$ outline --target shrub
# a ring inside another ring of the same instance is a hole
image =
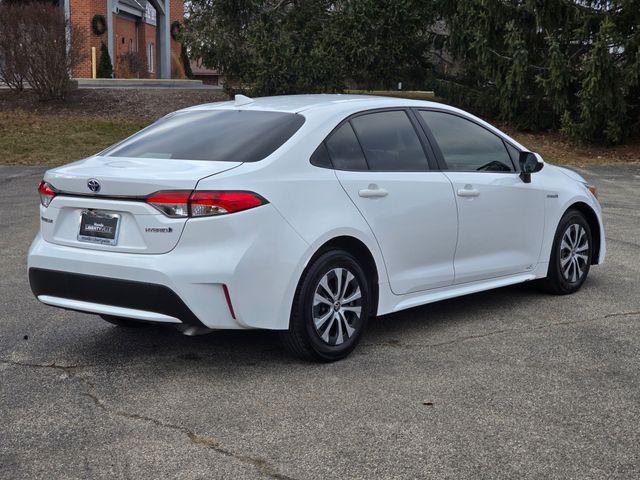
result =
[[[102,42],[100,49],[100,58],[97,67],[97,78],[113,78],[113,68],[111,60],[107,46]]]
[[[127,52],[119,56],[119,76],[123,78],[148,78],[148,71],[146,59],[141,55],[135,52]]]

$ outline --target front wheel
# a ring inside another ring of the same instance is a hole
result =
[[[541,286],[550,293],[561,295],[574,293],[580,288],[586,279],[589,272],[593,253],[593,246],[591,230],[587,221],[583,214],[576,210],[568,210],[560,221],[555,235],[550,260],[547,277],[541,281]]]
[[[370,314],[371,288],[364,271],[354,256],[344,250],[331,250],[321,255],[308,266],[299,283],[294,299],[290,321],[289,329],[280,334],[286,348],[297,355],[310,360],[329,362],[344,358],[356,347],[367,325]]]

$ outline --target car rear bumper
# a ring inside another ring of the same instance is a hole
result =
[[[46,242],[39,233],[32,244],[28,256],[29,277],[33,293],[44,303],[63,308],[107,315],[124,316],[152,321],[187,324],[215,329],[287,329],[292,299],[308,246],[270,204],[247,211],[218,218],[189,219],[177,246],[166,254],[138,254],[86,249]]]
[[[124,316],[141,320],[166,323],[182,323],[200,327],[204,326],[194,314],[174,292],[166,286],[141,282],[35,268],[29,268],[29,280],[32,291],[39,300],[46,304],[67,309],[107,315]]]

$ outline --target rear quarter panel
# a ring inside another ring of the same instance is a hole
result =
[[[322,245],[334,238],[341,236],[350,236],[358,239],[368,247],[376,263],[379,280],[386,282],[387,276],[381,253],[369,226],[344,191],[333,170],[310,165],[310,157],[317,147],[333,128],[347,113],[334,112],[308,117],[304,126],[285,144],[264,160],[254,163],[246,163],[235,169],[201,180],[196,189],[208,189],[251,190],[265,197],[306,245],[304,252],[289,251],[291,264],[296,266],[285,273],[289,276],[286,289],[272,293],[282,299],[278,318],[286,320],[287,324],[279,324],[279,328],[287,328],[292,302],[298,282],[309,261]],[[277,245],[278,232],[270,232],[276,237],[269,239]]]

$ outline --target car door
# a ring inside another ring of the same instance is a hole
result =
[[[433,110],[419,110],[418,115],[422,121],[445,175],[451,180],[456,196],[459,222],[458,239],[454,262],[456,284],[469,282],[531,271],[538,262],[544,231],[544,214],[545,192],[535,183],[523,183],[515,166],[517,150],[497,135],[478,123],[457,114]]]
[[[457,214],[454,195],[450,182],[442,172],[430,170],[426,152],[426,137],[420,137],[419,126],[412,112],[401,110],[385,110],[359,114],[346,121],[331,134],[324,143],[341,185],[370,226],[383,254],[391,288],[395,294],[404,294],[449,285],[454,281],[453,262],[457,232]]]

